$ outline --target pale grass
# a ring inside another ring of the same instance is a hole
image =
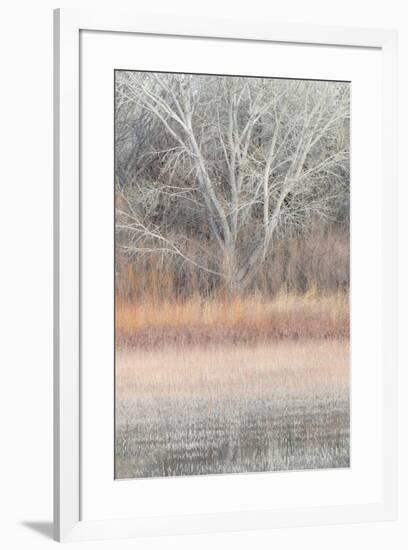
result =
[[[116,350],[116,398],[115,477],[120,478],[133,478],[196,475],[348,467],[350,463],[349,420],[349,341],[327,339],[300,341],[290,339],[253,345],[179,345],[148,350],[122,347]]]
[[[205,400],[209,403],[225,399],[263,399],[267,397],[283,399],[296,396],[307,397],[333,393],[348,396],[349,384],[349,341],[323,340],[299,342],[287,341],[250,346],[229,346],[164,348],[152,351],[122,349],[117,351],[116,360],[116,395],[118,402],[125,401],[129,404],[133,401],[154,403],[162,399]]]

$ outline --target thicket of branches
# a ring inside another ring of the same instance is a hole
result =
[[[117,258],[116,265],[119,290],[129,298],[150,288],[153,279],[162,276],[163,290],[167,276],[170,294],[185,295],[198,292],[207,295],[223,292],[233,296],[258,290],[272,295],[283,286],[289,290],[304,291],[311,286],[322,288],[348,288],[349,172],[349,84],[343,83],[217,76],[146,73],[118,71],[115,78],[116,136],[115,149]],[[129,273],[136,283],[129,284]]]

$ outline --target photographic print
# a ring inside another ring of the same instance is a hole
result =
[[[216,75],[163,73],[115,70],[115,479],[342,468],[350,466],[350,376],[349,331],[350,83],[343,82]]]

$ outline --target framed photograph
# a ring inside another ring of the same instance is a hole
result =
[[[154,17],[146,14],[111,11],[55,10],[55,375],[55,493],[55,539],[66,541],[395,519],[397,494],[396,439],[396,35],[395,31],[289,25],[276,22]]]

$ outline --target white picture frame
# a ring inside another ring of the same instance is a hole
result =
[[[66,541],[222,531],[305,525],[387,520],[396,518],[397,486],[396,442],[397,432],[397,364],[396,324],[397,302],[396,279],[396,217],[397,207],[396,186],[396,61],[397,37],[395,31],[284,24],[267,21],[247,21],[181,17],[159,17],[135,12],[125,13],[114,10],[63,10],[54,12],[54,270],[54,535],[56,540]],[[382,330],[382,380],[381,498],[375,503],[344,504],[290,509],[286,508],[183,515],[161,515],[120,519],[82,520],[80,491],[83,480],[80,457],[81,423],[81,341],[80,334],[81,310],[80,162],[80,31],[144,34],[153,37],[172,36],[258,42],[377,49],[381,56],[381,165],[382,202],[381,206],[382,274],[381,286]]]

